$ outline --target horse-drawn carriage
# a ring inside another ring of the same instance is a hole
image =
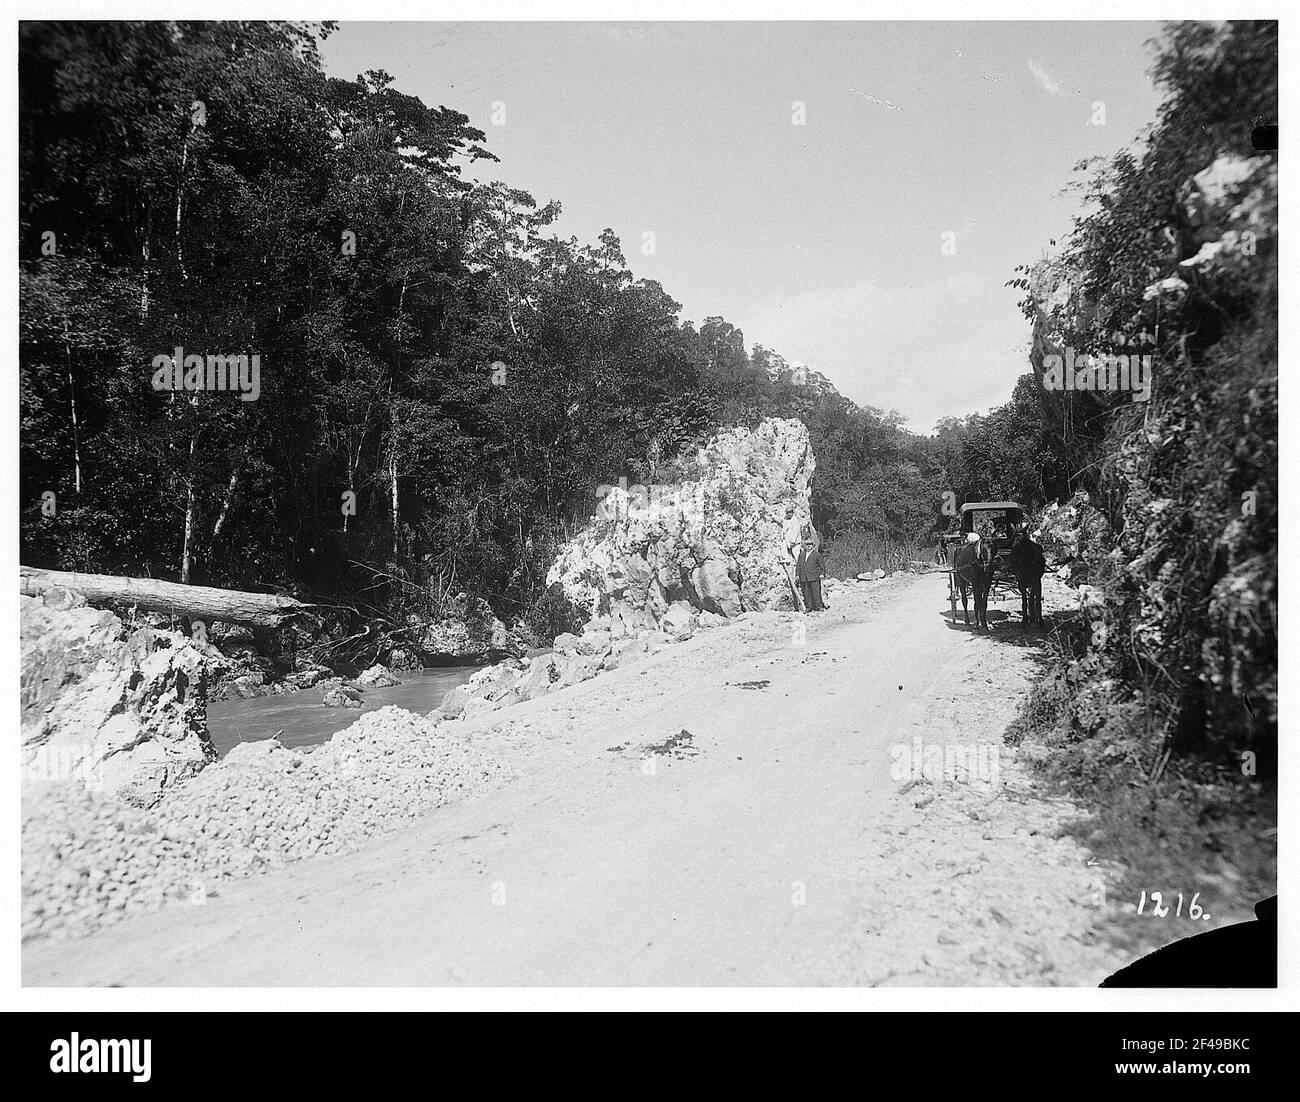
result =
[[[999,600],[1014,594],[1020,598],[1025,619],[1041,622],[1041,565],[1034,576],[1034,564],[1030,562],[1027,575],[1024,562],[1014,561],[1013,546],[1023,534],[1026,518],[1024,507],[1013,501],[968,502],[961,507],[958,531],[940,536],[939,549],[947,568],[952,619],[956,624],[957,600],[961,595],[963,610],[967,609],[966,590],[971,584],[975,587],[977,622],[982,620],[988,599]],[[976,544],[973,556],[969,552],[964,558],[980,568],[978,585],[972,581],[972,571],[957,562],[959,550]],[[1037,554],[1037,563],[1041,564],[1041,548],[1025,541]],[[1032,577],[1032,583],[1021,583],[1024,577]],[[979,536],[977,545],[972,536]],[[981,583],[986,592],[979,592]]]

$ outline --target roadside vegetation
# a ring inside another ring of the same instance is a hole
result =
[[[1034,329],[1033,367],[1040,381],[1065,349],[1102,354],[1139,348],[1153,358],[1150,400],[1135,403],[1126,392],[1041,390],[1043,416],[1080,491],[1067,512],[1044,519],[1048,550],[1069,558],[1080,601],[1077,617],[1056,627],[1044,671],[1012,738],[1031,737],[1047,745],[1046,772],[1088,801],[1097,814],[1083,828],[1131,869],[1125,893],[1206,889],[1223,900],[1252,900],[1276,892],[1278,427],[1276,153],[1252,148],[1252,123],[1277,121],[1276,23],[1171,25],[1154,47],[1153,73],[1166,92],[1164,108],[1141,149],[1086,168],[1083,190],[1090,207],[1059,254],[1026,268],[1014,284],[1026,292],[1022,306]]]

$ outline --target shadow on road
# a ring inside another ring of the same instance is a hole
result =
[[[999,643],[1020,648],[1027,648],[1043,652],[1049,648],[1058,615],[1045,613],[1041,625],[1025,624],[1018,609],[1014,612],[998,609],[989,609],[986,616],[990,628],[986,631],[975,625],[973,607],[971,611],[971,624],[967,624],[962,610],[958,608],[955,617],[947,606],[940,611],[948,629],[990,638]]]

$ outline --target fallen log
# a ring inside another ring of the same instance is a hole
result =
[[[52,587],[61,587],[81,593],[91,605],[131,606],[207,622],[220,621],[272,628],[288,617],[309,611],[314,607],[283,595],[254,593],[176,583],[153,579],[56,571],[20,566],[20,590],[23,595],[40,596]]]

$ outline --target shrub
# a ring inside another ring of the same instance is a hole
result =
[[[934,548],[902,543],[859,530],[850,529],[836,533],[833,539],[827,539],[823,550],[828,575],[848,579],[862,573],[882,569],[890,572],[907,569],[910,562],[929,562],[933,560]]]
[[[580,633],[588,618],[586,612],[569,600],[559,583],[550,586],[528,607],[517,628],[517,633],[534,646],[548,646],[557,636],[566,632]]]

